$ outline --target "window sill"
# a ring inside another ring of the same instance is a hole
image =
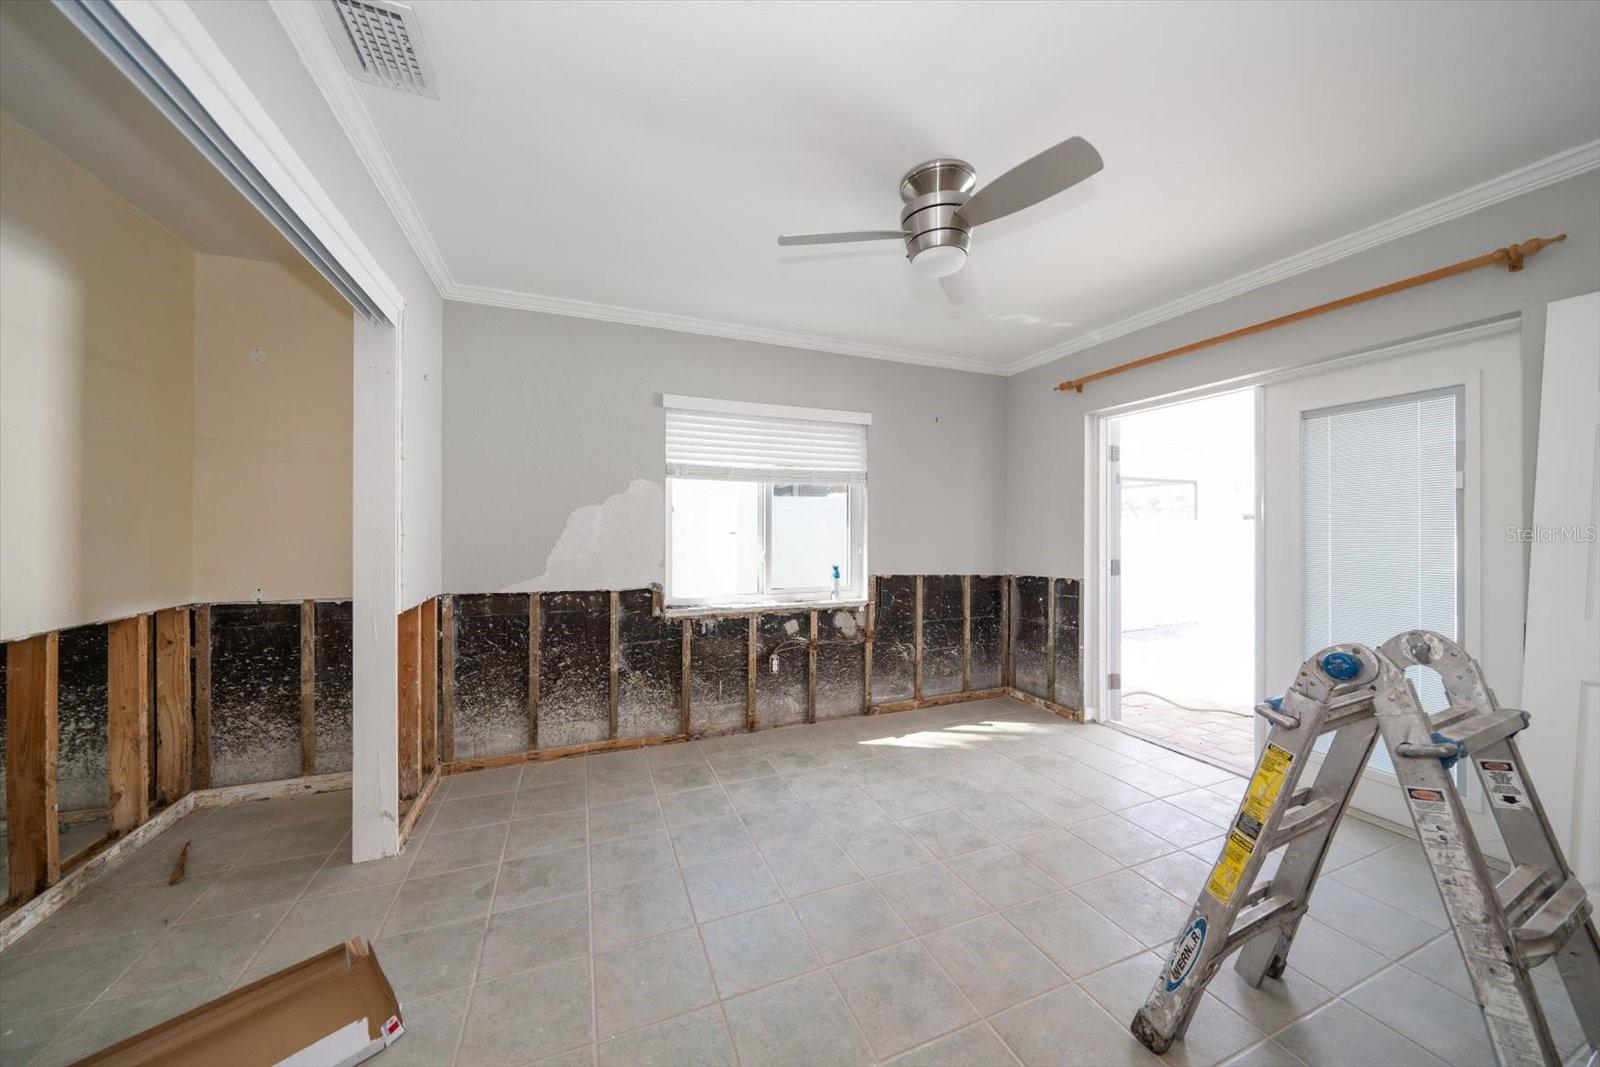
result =
[[[773,600],[769,601],[742,601],[721,605],[692,605],[666,606],[663,611],[663,616],[668,619],[720,618],[807,612],[814,610],[837,610],[866,607],[866,598],[842,598],[838,599],[800,601]]]

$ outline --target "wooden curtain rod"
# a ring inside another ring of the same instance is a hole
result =
[[[1497,249],[1489,253],[1335,300],[1174,348],[1160,353],[1124,363],[1058,384],[1055,390],[1081,393],[1088,383],[1189,353],[1399,292],[1486,266],[1499,264],[1514,272],[1522,270],[1526,258],[1535,254],[1545,247],[1566,240],[1566,233],[1550,238],[1532,238],[1524,242]]]

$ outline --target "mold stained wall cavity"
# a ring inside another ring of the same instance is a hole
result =
[[[1015,629],[1016,638],[1013,653],[1016,689],[1048,700],[1047,629],[1047,600],[1049,580],[1043,577],[1021,576],[1015,579],[1016,598],[1014,608],[1017,614]]]
[[[877,590],[872,697],[875,705],[913,699],[915,695],[915,628],[916,622],[915,577],[907,575],[879,576]]]
[[[352,605],[350,601],[320,602],[315,607],[315,659],[314,682],[316,726],[315,748],[317,773],[322,774],[352,770]]]
[[[60,631],[58,661],[58,810],[64,812],[107,807],[108,796],[108,627],[100,623]]]
[[[454,742],[457,759],[524,752],[529,746],[528,688],[529,596],[517,594],[467,594],[454,597],[455,653],[455,693]]]
[[[865,612],[861,609],[819,611],[815,690],[815,712],[817,720],[861,714],[864,709]]]
[[[691,653],[691,733],[697,736],[709,736],[742,731],[745,725],[747,686],[747,657],[749,622],[747,618],[698,619],[692,622]]]
[[[211,631],[213,785],[222,786],[296,778],[300,773],[300,603],[218,604],[212,607]]]
[[[922,637],[923,659],[923,680],[922,693],[924,697],[962,692],[962,653],[964,626],[962,579],[960,575],[930,575],[923,578]]]
[[[1076,579],[1058,579],[1056,583],[1055,692],[1051,697],[1055,702],[1077,710],[1083,707],[1080,649],[1081,641],[1080,609],[1081,601],[1081,583]]]
[[[757,660],[756,664],[757,726],[762,729],[805,722],[807,717],[807,681],[809,670],[809,613],[760,615],[757,625]]]
[[[606,740],[609,736],[610,638],[609,595],[608,591],[541,593],[541,625],[539,674],[538,748],[547,749]]]
[[[995,688],[1003,685],[1004,635],[1002,631],[1003,613],[1004,580],[997,576],[973,576],[971,580],[970,679],[972,690]]]
[[[673,736],[681,735],[682,667],[682,624],[666,620],[655,613],[656,596],[652,589],[637,589],[620,592],[618,736],[627,738]]]

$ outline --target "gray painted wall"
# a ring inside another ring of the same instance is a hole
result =
[[[1436,226],[1353,257],[1146,329],[1007,379],[1006,423],[1005,566],[1011,573],[1082,577],[1084,568],[1085,446],[1087,413],[1262,372],[1307,364],[1514,313],[1521,313],[1526,517],[1530,522],[1546,303],[1600,288],[1600,173],[1590,173]],[[1465,259],[1514,242],[1566,232],[1568,241],[1543,251],[1519,274],[1486,269],[1088,385],[1082,394],[1054,392],[1057,382]]]
[[[869,411],[869,569],[876,573],[986,573],[1001,567],[1000,518],[1004,502],[1005,382],[1002,378],[536,313],[449,302],[445,303],[443,419],[444,586],[453,592],[541,589],[631,588],[663,580],[663,392],[759,402]]]

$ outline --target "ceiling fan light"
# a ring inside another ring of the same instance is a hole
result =
[[[941,278],[950,276],[960,271],[967,261],[967,250],[957,245],[937,245],[921,249],[912,255],[909,262],[913,270],[928,277]]]

